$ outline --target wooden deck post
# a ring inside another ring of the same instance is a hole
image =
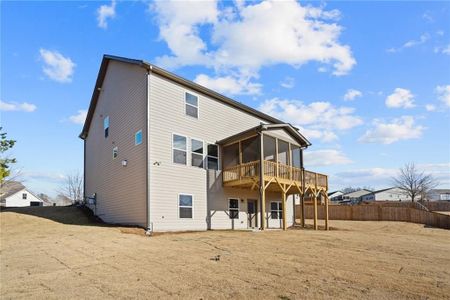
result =
[[[286,192],[284,189],[282,192],[282,204],[283,222],[283,230],[286,230],[287,228],[287,221],[286,204]]]
[[[317,200],[317,196],[315,192],[315,191],[313,192],[314,198],[314,230],[318,230],[318,215]]]
[[[304,169],[302,167],[301,177],[302,175],[302,194],[300,195],[301,199],[301,224],[304,229],[305,227],[305,214],[304,199],[306,190],[305,187],[304,173]]]
[[[329,230],[329,199],[327,194],[325,197],[325,230]]]
[[[264,167],[263,138],[263,134],[264,133],[260,132],[259,147],[260,145],[260,159],[259,178],[260,194],[260,198],[261,226],[261,230],[265,230],[266,226],[266,222],[265,201],[265,190],[264,171]]]

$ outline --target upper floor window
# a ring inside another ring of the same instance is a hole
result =
[[[208,144],[207,149],[207,169],[216,170],[220,169],[219,168],[218,153],[218,146],[214,144]]]
[[[198,118],[198,98],[197,96],[187,92],[185,94],[185,103],[186,115],[196,118]]]
[[[142,142],[142,130],[140,130],[136,132],[135,135],[135,145],[140,145]]]
[[[117,158],[118,156],[118,147],[117,146],[113,147],[113,151],[112,149],[113,155],[113,159]]]
[[[106,139],[109,135],[109,126],[110,122],[109,120],[109,116],[105,116],[104,120],[103,121],[104,132],[104,136]]]
[[[22,195],[22,199],[26,200],[27,198],[27,193],[23,193]]]
[[[191,139],[191,164],[196,167],[203,168],[203,160],[204,150],[203,141],[198,140],[194,139]]]
[[[187,165],[187,137],[174,134],[173,135],[173,162],[175,163]]]

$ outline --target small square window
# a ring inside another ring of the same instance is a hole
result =
[[[186,115],[188,115],[195,118],[198,118],[198,97],[194,95],[187,92],[185,94],[185,101]]]
[[[113,159],[117,158],[118,156],[118,147],[116,146],[114,147],[113,148]]]
[[[140,130],[136,132],[135,135],[135,145],[140,145],[142,142],[142,130]]]
[[[280,202],[271,202],[271,219],[283,219],[282,208],[282,203]]]
[[[192,212],[193,202],[192,195],[180,194],[179,197],[179,218],[192,218],[193,214]]]
[[[239,199],[229,199],[229,218],[232,219],[239,219]]]
[[[22,195],[22,199],[25,200],[27,199],[27,193],[23,193]]]

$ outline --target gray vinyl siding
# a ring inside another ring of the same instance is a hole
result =
[[[86,186],[86,196],[97,193],[97,206],[92,208],[96,214],[105,221],[111,223],[130,224],[142,226],[146,226],[146,138],[147,134],[146,125],[146,103],[147,99],[146,78],[146,73],[144,69],[137,66],[111,61],[108,68],[86,141],[86,162],[85,166]],[[110,117],[109,137],[105,139],[103,128],[103,119],[106,115]],[[143,138],[142,144],[135,146],[134,135],[138,130],[142,130]],[[113,146],[118,146],[118,157],[113,160],[112,151]],[[121,160],[127,160],[127,167],[122,167]]]
[[[189,90],[182,86],[152,73],[149,77],[150,91],[149,99],[150,111],[149,119],[150,123],[149,171],[150,181],[150,217],[154,231],[199,230],[207,230],[210,222],[210,229],[228,229],[232,227],[232,222],[227,215],[228,209],[228,198],[239,198],[244,200],[240,204],[241,211],[239,221],[235,228],[247,228],[246,215],[247,207],[246,198],[259,199],[256,191],[248,191],[241,189],[223,189],[221,171],[210,171],[190,166],[190,145],[189,138],[201,139],[205,143],[212,143],[238,133],[255,126],[267,122],[216,100],[194,92],[199,98],[199,118],[195,119],[185,114],[185,92]],[[174,133],[188,137],[187,165],[177,165],[172,162],[172,137]],[[193,195],[193,219],[180,219],[178,215],[178,196],[181,193]],[[275,198],[281,199],[281,195],[270,195],[267,200],[269,207],[266,211],[270,212],[270,199]],[[285,132],[272,132],[271,134],[284,137]],[[292,208],[287,218],[292,220]]]

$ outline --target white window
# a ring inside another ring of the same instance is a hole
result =
[[[218,170],[219,168],[218,150],[218,146],[214,144],[208,144],[207,147],[207,169],[214,170]]]
[[[179,197],[178,201],[179,211],[179,218],[192,218],[193,214],[192,207],[193,209],[193,199],[192,195],[184,194],[180,194]]]
[[[194,139],[191,139],[191,165],[196,167],[203,168],[203,164],[204,148],[203,141]]]
[[[173,134],[173,162],[178,164],[182,164],[186,165],[187,163],[187,138],[184,136]]]
[[[186,115],[196,118],[198,118],[198,98],[197,96],[187,92],[185,94],[185,103]]]
[[[117,158],[118,156],[118,147],[116,146],[112,148],[114,149],[112,151],[113,155],[113,159]]]
[[[104,136],[106,139],[109,135],[109,126],[110,122],[109,120],[109,116],[105,116],[104,120],[103,121],[104,132]]]
[[[142,130],[140,130],[136,132],[135,135],[135,145],[140,145],[142,142]]]
[[[271,219],[283,219],[282,208],[282,203],[280,202],[271,202]]]
[[[232,219],[239,219],[239,199],[229,199],[229,218]]]

